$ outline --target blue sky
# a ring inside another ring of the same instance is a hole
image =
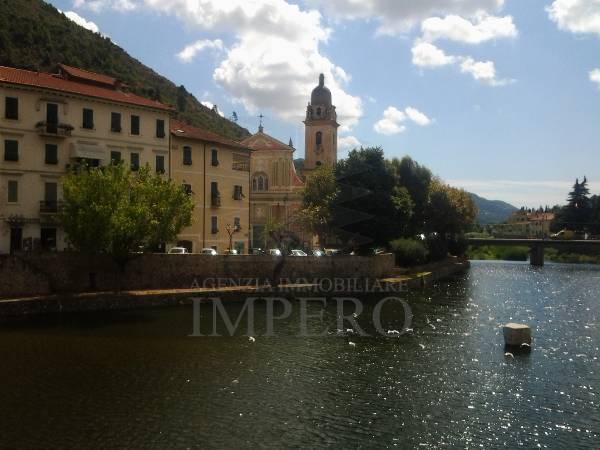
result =
[[[600,193],[600,69],[599,39],[600,35],[600,0],[432,0],[417,2],[410,0],[303,0],[51,0],[52,4],[86,26],[100,31],[135,57],[178,84],[182,84],[200,100],[214,104],[227,116],[236,110],[240,124],[255,132],[260,112],[265,115],[265,131],[286,142],[291,136],[300,158],[303,154],[303,113],[320,71],[325,72],[327,85],[331,87],[340,120],[341,158],[352,145],[381,145],[389,158],[409,155],[452,184],[490,198],[528,206],[563,203],[573,179],[587,175],[593,193]]]

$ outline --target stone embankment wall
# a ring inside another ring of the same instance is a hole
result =
[[[95,291],[173,289],[183,289],[208,286],[222,283],[224,279],[231,279],[233,283],[251,279],[272,280],[277,272],[281,278],[297,282],[304,279],[310,282],[316,279],[379,279],[392,274],[394,266],[394,256],[389,254],[370,257],[348,256],[322,257],[286,257],[283,261],[276,257],[247,255],[229,256],[148,254],[136,256],[126,266],[122,274],[110,258],[102,256],[90,256],[74,253],[50,253],[45,254],[0,255],[0,298],[4,298]]]

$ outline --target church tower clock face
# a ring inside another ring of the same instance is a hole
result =
[[[337,161],[337,131],[338,127],[336,109],[332,102],[332,96],[330,91],[325,85],[324,74],[319,75],[319,85],[312,91],[310,103],[308,104],[305,121],[305,157],[304,170],[308,172],[323,164],[334,165]]]

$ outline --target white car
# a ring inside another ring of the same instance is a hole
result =
[[[189,253],[187,249],[183,247],[172,247],[168,252],[168,254],[187,254]]]
[[[209,255],[213,256],[218,255],[217,251],[215,249],[211,248],[203,248],[201,252],[202,255]]]
[[[237,249],[233,249],[229,250],[230,249],[226,250],[225,250],[224,254],[227,255],[237,255],[239,254]]]
[[[280,249],[274,248],[276,249],[269,249],[269,255],[274,256],[282,256],[282,253]]]
[[[294,249],[290,251],[290,256],[309,256],[302,250],[298,249]]]

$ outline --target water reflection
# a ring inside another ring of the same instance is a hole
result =
[[[600,381],[598,356],[600,271],[592,267],[552,265],[537,270],[523,264],[476,262],[468,274],[423,291],[402,294],[413,310],[412,331],[398,337],[362,336],[345,331],[337,333],[335,302],[328,302],[323,321],[334,330],[326,337],[298,338],[299,312],[295,308],[289,318],[276,323],[276,336],[249,341],[247,336],[189,338],[192,328],[191,307],[92,315],[66,316],[3,328],[0,339],[0,405],[0,443],[2,447],[141,447],[271,447],[292,446],[381,447],[386,446],[439,448],[453,446],[572,448],[597,448],[600,416],[597,412]],[[532,354],[505,359],[500,326],[507,321],[522,321],[532,325],[534,338]],[[398,330],[404,319],[401,305],[385,307],[385,327]],[[365,311],[355,319],[367,332],[374,331],[370,314],[379,297],[365,298]],[[242,303],[227,306],[233,318],[241,310]],[[318,321],[308,321],[311,330],[316,332],[325,327]],[[266,326],[258,306],[257,328]],[[202,325],[210,328],[212,316],[205,314]],[[319,312],[319,304],[311,305],[311,314]]]

